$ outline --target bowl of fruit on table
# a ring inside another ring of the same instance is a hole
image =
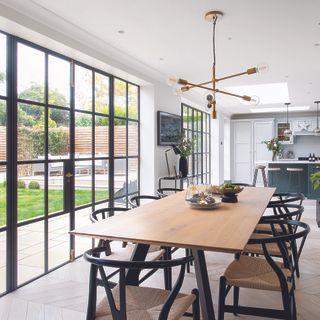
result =
[[[243,187],[241,186],[230,183],[226,183],[219,187],[219,190],[222,195],[223,194],[222,198],[222,202],[224,202],[233,203],[238,202],[237,195],[239,193],[243,190]]]

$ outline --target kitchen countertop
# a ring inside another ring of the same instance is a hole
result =
[[[306,160],[298,161],[300,160],[294,159],[281,159],[273,161],[268,160],[264,161],[257,161],[256,164],[283,164],[287,163],[294,164],[320,164],[320,161],[311,162]]]

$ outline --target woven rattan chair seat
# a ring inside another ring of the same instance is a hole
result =
[[[127,244],[126,248],[121,248],[111,252],[111,255],[108,256],[108,259],[115,260],[123,261],[127,261],[131,259],[133,251],[136,245],[132,244]],[[157,251],[148,251],[145,261],[154,261],[159,259],[165,252],[165,250],[161,249],[159,251],[159,246]],[[101,257],[105,257],[102,254]]]
[[[244,249],[243,252],[247,253],[251,253],[255,254],[264,255],[263,249],[261,244],[247,244]],[[268,243],[267,245],[266,243],[267,250],[270,255],[277,256],[281,256],[281,253],[279,248],[277,244],[275,243]],[[272,238],[272,235],[260,233],[253,233],[251,237],[251,239],[253,239]],[[286,243],[288,249],[290,247],[289,243]]]
[[[237,261],[236,259],[226,268],[224,275],[226,278],[226,283],[231,286],[248,288],[266,290],[277,291],[281,291],[280,284],[277,276],[271,267],[266,260],[262,258],[252,257],[243,255]],[[285,268],[280,264],[279,265],[287,278],[291,275],[290,270]],[[288,283],[289,288],[292,286]]]
[[[126,286],[126,298],[127,320],[155,320],[159,318],[160,311],[170,292],[170,291],[155,288],[131,286]],[[192,304],[195,299],[195,295],[193,294],[187,295],[179,293],[171,308],[168,319],[173,320],[180,319]],[[96,320],[112,320],[111,310],[110,309],[106,297],[104,297],[97,306],[96,313]],[[119,291],[117,286],[112,291],[117,305],[119,298]]]

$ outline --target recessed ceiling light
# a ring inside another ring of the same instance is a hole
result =
[[[285,78],[289,78],[289,75],[285,75]]]
[[[307,83],[310,85],[312,85],[312,82]]]
[[[253,113],[262,113],[279,112],[286,112],[286,107],[271,107],[269,108],[253,108],[249,110]],[[288,108],[290,112],[301,111],[309,110],[310,108],[310,106],[293,106]]]
[[[317,47],[318,46],[320,46],[320,43],[316,43],[313,45]]]
[[[159,59],[160,61],[164,61],[164,58],[160,57]]]
[[[228,37],[228,40],[232,40],[232,37]]]
[[[120,34],[124,34],[126,32],[123,30],[118,30],[119,35]]]

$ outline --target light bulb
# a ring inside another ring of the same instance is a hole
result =
[[[288,129],[287,128],[284,132],[284,136],[287,137],[291,137],[292,133],[292,130]]]
[[[260,98],[259,97],[254,95],[255,96],[251,96],[250,105],[256,106],[259,105],[260,101]]]
[[[266,63],[259,63],[256,68],[257,72],[258,73],[260,74],[264,74],[268,72],[269,70],[269,65]]]
[[[168,77],[166,81],[169,86],[175,86],[177,83],[177,77],[172,75]]]
[[[314,129],[314,135],[316,136],[320,136],[320,130],[318,127]]]

